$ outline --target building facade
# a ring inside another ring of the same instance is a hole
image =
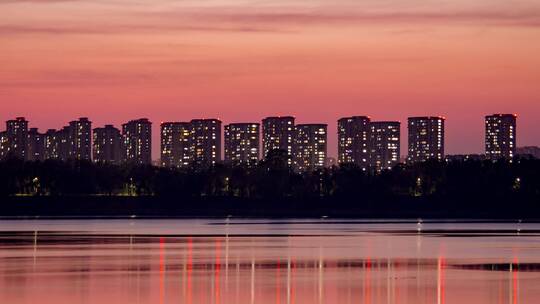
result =
[[[69,155],[68,142],[68,131],[66,127],[62,129],[58,130],[53,129],[49,129],[45,134],[45,159],[53,159],[66,161]]]
[[[191,153],[193,162],[198,166],[211,166],[221,161],[221,146],[222,142],[221,137],[221,121],[217,119],[195,119],[190,122],[191,126]]]
[[[444,152],[445,118],[439,116],[437,117],[412,117],[408,118],[408,161],[412,163],[417,162],[426,161],[431,159],[444,160]]]
[[[513,114],[494,114],[485,117],[485,149],[486,157],[493,160],[500,159],[512,159],[516,154],[516,122],[517,116]]]
[[[370,118],[366,116],[355,116],[351,117],[346,117],[338,120],[338,162],[340,165],[347,164],[353,164],[365,170],[368,168],[370,156],[369,145],[370,123]]]
[[[84,160],[90,161],[92,156],[92,133],[91,121],[85,117],[78,120],[70,122],[68,127],[69,131],[69,159]]]
[[[93,131],[93,161],[96,163],[121,164],[123,159],[123,143],[122,136],[120,130],[112,125],[106,125],[102,128],[95,128]]]
[[[180,168],[189,166],[192,160],[191,135],[191,124],[188,122],[166,122],[161,124],[161,166],[168,167],[175,167]]]
[[[58,152],[59,156],[58,159],[64,161],[71,159],[72,152],[70,135],[71,133],[70,127],[66,126],[61,129],[57,131],[58,148]]]
[[[224,158],[225,162],[235,165],[242,165],[253,166],[257,164],[260,158],[260,123],[233,123],[225,126],[224,135]]]
[[[370,154],[370,165],[375,171],[379,172],[387,169],[391,169],[400,162],[400,122],[390,121],[384,121],[380,122],[370,122],[370,140],[369,144]]]
[[[46,159],[45,150],[45,134],[39,133],[37,128],[31,128],[28,132],[28,138],[27,142],[28,146],[27,151],[27,159],[30,161],[42,161]]]
[[[59,159],[59,145],[57,137],[57,131],[54,129],[50,129],[46,131],[45,136],[44,146],[45,159]]]
[[[123,160],[128,163],[143,165],[148,165],[152,164],[152,154],[151,150],[152,146],[152,124],[147,118],[141,118],[143,119],[133,120],[122,125],[122,134],[124,150],[123,156]]]
[[[0,132],[0,160],[5,158],[6,157],[7,157],[9,149],[9,144],[7,134],[7,132],[3,131],[5,132]]]
[[[291,116],[281,116],[277,117],[268,117],[262,120],[263,132],[263,157],[266,157],[271,150],[282,150],[287,152],[288,158],[288,164],[292,166],[292,159],[294,146],[295,128],[295,118]]]
[[[311,171],[324,168],[327,155],[327,124],[300,124],[295,126],[296,132],[294,150],[294,169],[301,172]]]
[[[28,149],[28,121],[23,117],[18,117],[13,120],[8,120],[6,123],[6,135],[8,144],[8,148],[6,152],[8,156],[18,158],[24,160],[28,159],[27,147]]]

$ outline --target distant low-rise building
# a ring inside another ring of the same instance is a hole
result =
[[[520,157],[524,157],[540,159],[540,147],[536,146],[525,146],[523,147],[518,147],[516,150],[516,156]]]
[[[486,156],[483,154],[457,154],[455,155],[446,155],[445,157],[445,161],[448,162],[454,162],[473,161],[482,161],[486,159]]]

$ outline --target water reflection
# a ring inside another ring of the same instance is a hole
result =
[[[363,303],[367,304],[430,303],[536,303],[540,293],[540,257],[537,237],[513,239],[507,241],[490,238],[478,238],[474,240],[475,251],[467,238],[409,236],[386,234],[330,236],[238,236],[226,234],[219,236],[164,236],[58,234],[35,231],[33,233],[9,234],[0,237],[0,303],[209,303],[213,304],[252,303],[300,304],[305,303]]]

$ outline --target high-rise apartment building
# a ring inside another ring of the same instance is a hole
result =
[[[43,150],[42,155],[42,159],[54,159],[63,161],[74,160],[86,160],[90,161],[92,156],[92,136],[91,121],[87,118],[81,118],[78,120],[69,122],[69,124],[58,130],[50,129],[44,134],[39,134],[39,138],[41,138],[42,143],[40,144]]]
[[[58,145],[58,159],[62,161],[66,161],[72,159],[72,155],[71,140],[71,131],[69,127],[70,126],[66,126],[56,132],[56,138]]]
[[[28,159],[27,151],[28,145],[27,143],[28,139],[28,121],[23,117],[18,117],[13,120],[8,120],[6,123],[6,133],[8,145],[7,153],[9,156],[18,158],[24,160]]]
[[[152,136],[151,127],[152,123],[146,118],[141,118],[143,119],[133,120],[122,125],[122,133],[124,150],[123,157],[126,162],[135,164],[146,165],[152,164],[151,148],[152,146]]]
[[[191,137],[191,124],[188,122],[166,122],[161,124],[161,165],[165,167],[175,167],[180,168],[189,166],[192,160]]]
[[[300,172],[311,171],[324,168],[327,155],[327,124],[299,124],[295,126],[296,132],[294,150],[294,169]]]
[[[370,122],[370,118],[366,116],[355,116],[351,117],[346,117],[338,120],[338,162],[340,165],[347,164],[353,164],[365,170],[368,168],[370,156],[369,146]]]
[[[27,159],[30,161],[41,161],[45,160],[45,134],[39,133],[37,128],[32,128],[28,130],[27,149]]]
[[[45,154],[44,158],[47,159],[58,159],[60,158],[59,151],[59,142],[58,131],[54,129],[50,129],[45,132],[44,146],[44,154]]]
[[[92,154],[92,137],[91,132],[92,130],[91,123],[88,118],[85,117],[78,120],[70,122],[68,127],[69,129],[69,159],[86,160],[90,161]]]
[[[445,118],[438,116],[436,117],[410,117],[408,120],[408,162],[417,162],[426,161],[431,159],[444,160],[444,145],[445,123]]]
[[[5,158],[6,157],[7,157],[9,149],[9,144],[7,134],[7,132],[3,131],[5,132],[0,132],[0,160]]]
[[[506,159],[510,160],[516,155],[516,124],[517,116],[513,114],[494,114],[485,117],[485,151],[487,159]]]
[[[263,157],[265,157],[270,151],[279,149],[287,152],[288,158],[288,164],[292,166],[292,161],[295,132],[295,118],[290,116],[281,116],[277,117],[268,117],[262,120],[263,134]]]
[[[400,162],[400,122],[390,121],[378,121],[370,123],[370,140],[369,144],[370,154],[370,167],[379,172],[386,169],[391,169]]]
[[[247,165],[249,166],[256,165],[260,158],[260,123],[234,123],[225,126],[224,134],[225,136],[225,142],[224,146],[225,150],[224,157],[225,162],[236,165]]]
[[[221,161],[221,146],[222,142],[221,137],[221,121],[217,119],[195,119],[190,122],[191,126],[191,139],[192,159],[195,164],[199,166],[211,166]]]
[[[119,164],[122,163],[123,157],[123,143],[122,136],[120,130],[112,125],[106,125],[102,128],[95,128],[93,131],[93,161],[97,163]]]

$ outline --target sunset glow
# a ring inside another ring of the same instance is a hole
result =
[[[158,137],[160,121],[187,121],[193,118],[214,117],[229,122],[258,122],[268,115],[294,115],[299,123],[329,123],[329,155],[336,156],[336,120],[342,116],[369,115],[375,120],[400,120],[403,124],[410,115],[444,115],[447,119],[446,144],[447,154],[483,152],[484,115],[495,113],[518,113],[518,145],[540,145],[540,55],[540,2],[535,0],[504,1],[382,0],[303,0],[242,1],[238,0],[2,0],[0,4],[0,121],[23,115],[39,129],[56,128],[77,117],[88,116],[96,127],[109,123],[120,124],[134,118],[147,117],[155,123],[154,136]],[[158,157],[156,139],[154,157]]]

